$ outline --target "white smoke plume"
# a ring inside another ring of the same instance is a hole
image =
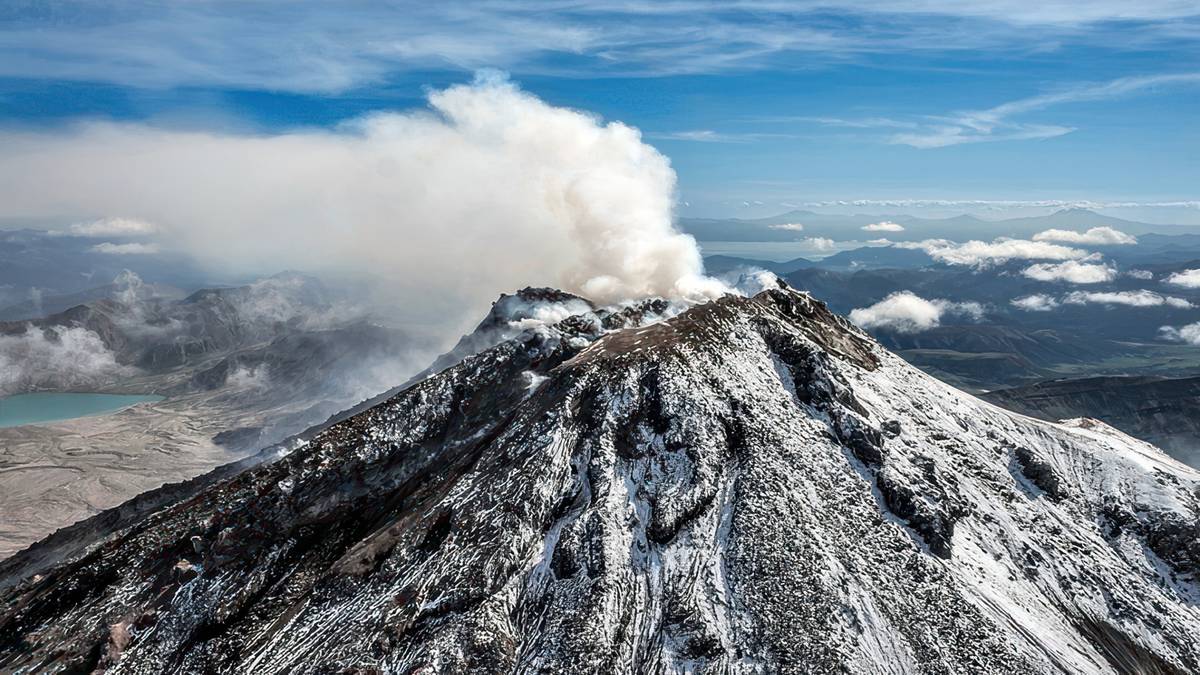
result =
[[[976,321],[982,318],[985,309],[979,303],[971,302],[958,303],[940,299],[926,300],[909,291],[902,291],[891,294],[881,301],[868,307],[851,310],[848,318],[854,323],[865,329],[882,328],[904,333],[922,332],[940,326],[943,316],[947,314],[959,314]]]
[[[269,367],[265,365],[254,367],[241,365],[229,373],[226,379],[226,385],[240,390],[269,389],[270,385]]]
[[[454,303],[471,320],[494,294],[529,285],[551,285],[606,303],[653,295],[700,301],[728,291],[722,284],[703,275],[700,251],[692,238],[673,228],[676,176],[667,158],[643,141],[638,129],[544,102],[496,74],[484,74],[474,82],[429,93],[427,111],[376,114],[335,128],[266,135],[169,130],[134,124],[89,123],[67,131],[0,133],[0,198],[11,216],[135,214],[163,230],[162,246],[189,252],[219,270],[262,273],[287,268],[371,275],[386,281],[387,295],[400,305],[439,314]]]
[[[134,374],[134,369],[120,365],[97,333],[82,327],[56,327],[44,329],[28,326],[22,334],[0,335],[0,396],[21,392],[43,389],[67,390],[105,386],[116,378]]]

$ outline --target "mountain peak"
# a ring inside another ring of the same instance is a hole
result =
[[[919,373],[807,294],[777,287],[750,297],[729,297],[674,313],[652,303],[605,310],[576,297],[533,289],[492,308],[514,334],[321,433],[289,454],[206,486],[91,548],[0,593],[0,669],[119,669],[138,672],[513,671],[733,672],[1122,671],[1186,672],[1199,670],[1197,473],[1117,431],[1046,423],[1002,411]],[[529,307],[543,301],[555,307],[583,301],[588,310],[565,316]]]

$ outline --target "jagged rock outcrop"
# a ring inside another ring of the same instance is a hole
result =
[[[727,297],[674,315],[664,303],[603,310],[573,296],[548,299],[568,312],[497,313],[514,335],[329,428],[282,455],[220,480],[197,481],[195,492],[121,527],[80,555],[49,567],[10,564],[7,590],[0,591],[0,669],[122,673],[449,672],[1195,672],[1200,669],[1200,620],[1196,538],[1200,475],[1151,447],[1097,423],[1055,425],[1008,413],[933,380],[892,355],[806,294],[779,287],[751,297]]]

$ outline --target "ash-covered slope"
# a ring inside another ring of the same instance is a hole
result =
[[[896,358],[805,294],[778,288],[747,298],[728,297],[645,326],[645,306],[614,314],[587,308],[550,326],[539,324],[325,431],[284,457],[219,482],[112,535],[78,559],[24,580],[0,594],[0,670],[101,670],[113,673],[237,672],[1195,672],[1200,670],[1200,475],[1151,447],[1095,422],[1055,425],[1008,413],[941,384]]]
[[[1200,467],[1200,377],[1173,378],[1140,376],[1110,376],[1103,377],[1051,380],[1025,386],[988,392],[983,398],[1011,410],[1043,419],[1053,420],[1086,416],[1100,419],[1136,437],[1151,443],[1192,467]]]

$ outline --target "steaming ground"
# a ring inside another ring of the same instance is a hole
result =
[[[391,388],[427,365],[438,345],[399,329],[378,325],[348,297],[307,276],[286,273],[239,287],[200,290],[183,299],[159,298],[132,272],[115,279],[108,296],[37,320],[0,322],[0,396],[33,391],[100,391],[116,393],[157,393],[168,397],[164,402],[140,405],[112,415],[0,429],[0,554],[2,558],[59,528],[167,482],[185,480],[318,423],[344,409]]]

